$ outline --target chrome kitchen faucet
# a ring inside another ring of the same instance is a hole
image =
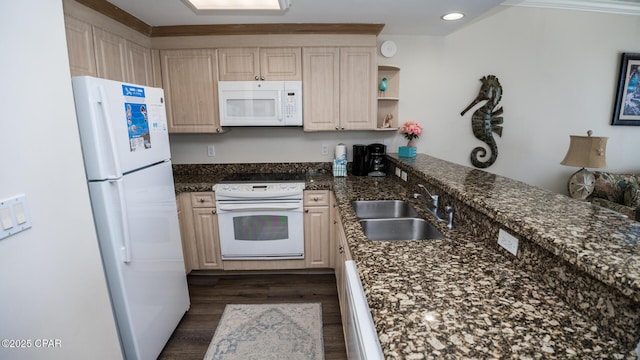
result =
[[[432,195],[424,185],[418,183],[418,186],[425,191],[428,195],[431,201],[431,205],[426,209],[435,217],[437,221],[442,222],[447,222],[447,228],[452,230],[453,226],[454,209],[450,206],[445,206],[446,220],[445,216],[438,212],[439,196],[437,195]],[[416,199],[420,198],[429,204],[429,200],[423,195],[419,193],[414,193],[412,197]]]

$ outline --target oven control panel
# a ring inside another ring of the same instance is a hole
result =
[[[228,183],[216,184],[213,189],[216,193],[216,195],[236,195],[245,194],[243,195],[253,194],[257,197],[275,193],[301,193],[305,187],[305,183],[291,182],[284,182],[280,183]]]

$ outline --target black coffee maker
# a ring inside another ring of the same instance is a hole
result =
[[[377,143],[367,145],[368,169],[368,176],[386,176],[386,145]]]
[[[357,176],[367,176],[369,172],[369,161],[368,156],[367,145],[357,144],[353,146],[353,153],[352,170],[352,175]]]

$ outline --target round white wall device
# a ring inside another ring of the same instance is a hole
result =
[[[396,54],[397,50],[397,46],[396,46],[395,42],[388,40],[382,43],[380,47],[380,51],[383,56],[387,58],[391,58],[392,57]]]

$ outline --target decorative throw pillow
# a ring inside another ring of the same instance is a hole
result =
[[[640,188],[637,184],[633,183],[629,183],[624,191],[624,205],[629,207],[636,208],[640,205]]]

